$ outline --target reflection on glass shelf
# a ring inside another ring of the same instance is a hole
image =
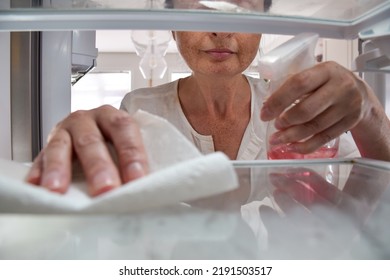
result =
[[[270,161],[242,162],[246,166],[235,165],[240,184],[238,188],[228,192],[182,203],[175,203],[165,208],[151,209],[120,215],[43,215],[27,213],[0,213],[0,259],[25,260],[91,260],[95,259],[114,260],[149,260],[181,260],[248,260],[252,259],[265,260],[388,260],[390,255],[390,227],[388,221],[390,214],[390,168],[389,163],[361,159],[353,162],[344,158],[320,161]],[[322,173],[325,168],[333,171],[333,183],[329,181],[328,173]]]

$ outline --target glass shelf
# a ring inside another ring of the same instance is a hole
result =
[[[388,221],[390,213],[390,163],[364,159],[332,159],[326,160],[243,162],[234,162],[240,184],[239,188],[222,194],[184,203],[179,203],[166,207],[118,215],[101,215],[67,214],[60,215],[23,213],[0,213],[0,259],[22,259],[26,260],[43,259],[90,259],[233,259],[388,259],[390,252],[390,227]]]
[[[0,4],[0,31],[36,31],[59,30],[138,29],[217,31],[265,33],[293,35],[302,32],[317,32],[322,37],[344,39],[352,39],[357,37],[360,32],[381,21],[389,18],[390,12],[390,0],[350,0],[346,1],[332,0],[301,0],[297,1],[283,0],[274,0],[269,9],[264,10],[263,1],[239,0],[217,1],[179,0],[167,1],[176,3],[174,8],[166,8],[164,0],[130,0],[126,1],[118,0],[42,0],[40,5],[29,7],[17,5],[11,0],[11,5]],[[250,6],[252,2],[259,6],[254,7]]]

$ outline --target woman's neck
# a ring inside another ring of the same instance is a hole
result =
[[[216,79],[203,79],[193,76],[179,81],[178,92],[183,112],[193,129],[202,135],[208,135],[212,136],[215,151],[219,151],[223,152],[231,159],[237,158],[243,136],[250,120],[251,112],[251,93],[250,86],[247,80],[242,74],[234,78]]]
[[[193,75],[179,81],[178,93],[182,108],[186,115],[200,115],[219,118],[231,117],[242,113],[242,110],[247,110],[251,98],[250,93],[251,93],[249,84],[244,75],[238,75],[232,78],[210,79],[210,77],[203,77],[199,75]]]

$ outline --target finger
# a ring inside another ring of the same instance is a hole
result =
[[[43,153],[42,152],[38,154],[38,155],[34,160],[25,179],[28,183],[35,185],[40,185],[42,172],[42,155]]]
[[[271,183],[276,187],[283,191],[296,201],[302,205],[308,208],[314,204],[329,204],[315,192],[307,182],[295,178],[294,173],[271,173],[270,176]]]
[[[353,85],[354,81],[346,82],[347,85],[340,85],[337,79],[333,79],[324,84],[314,92],[310,93],[307,97],[296,104],[289,109],[283,112],[275,121],[275,127],[281,130],[294,125],[304,124],[305,123],[310,124],[310,121],[317,119],[321,114],[325,120],[321,123],[315,122],[313,124],[313,134],[317,132],[322,127],[327,125],[327,122],[334,124],[338,120],[347,116],[352,116],[356,122],[360,119],[361,115],[363,100],[361,94],[355,90]],[[347,76],[346,80],[350,80],[351,78]]]
[[[292,176],[295,180],[303,182],[308,185],[321,197],[327,201],[339,211],[348,216],[353,217],[353,219],[360,222],[364,220],[374,209],[367,198],[369,196],[365,196],[364,199],[357,197],[357,194],[364,192],[368,188],[362,187],[361,181],[362,183],[361,177],[357,178],[354,173],[355,167],[351,172],[352,176],[349,177],[342,191],[332,184],[326,181],[323,176],[312,170],[307,168],[294,168],[286,171],[286,176]],[[348,187],[351,187],[358,191],[355,193]],[[321,214],[321,212],[316,212],[317,216]],[[371,173],[370,176],[374,176]]]
[[[338,137],[348,129],[350,123],[353,123],[353,121],[349,121],[348,118],[340,122],[339,122],[332,126],[304,141],[296,142],[289,144],[289,151],[292,152],[302,154],[308,154],[316,152],[321,153],[322,158],[326,157],[329,158],[336,156],[338,149]],[[318,154],[313,154],[314,159]]]
[[[263,121],[270,121],[279,115],[296,101],[305,97],[309,94],[316,91],[320,87],[328,81],[330,77],[329,72],[321,63],[309,69],[293,75],[284,82],[281,87],[274,92],[265,102],[262,107],[260,116]]]
[[[73,142],[75,152],[82,166],[86,179],[90,195],[95,196],[118,187],[121,185],[121,180],[116,166],[111,156],[105,140],[96,123],[94,114],[99,113],[99,110],[93,111],[80,111],[73,113],[68,118],[67,126]]]
[[[47,145],[34,162],[32,167],[28,176],[28,181],[38,184],[51,191],[61,193],[65,193],[71,181],[71,171],[72,149],[71,140],[69,135],[64,129],[56,129],[54,133],[53,132]]]
[[[119,161],[119,168],[123,182],[128,182],[146,175],[149,171],[148,160],[139,127],[132,117],[125,112],[108,107],[105,110],[106,114],[99,114],[98,121],[102,130],[107,138],[111,139],[115,147],[115,151]]]
[[[314,203],[319,203],[328,205],[330,204],[334,205],[338,204],[344,195],[338,188],[327,181],[323,176],[311,169],[307,168],[291,168],[282,173],[274,173],[270,174],[270,179],[272,183],[277,189],[282,191],[287,194],[289,194],[296,200],[306,205],[309,205],[305,202]]]
[[[341,121],[344,116],[340,115],[344,113],[337,113],[337,111],[341,111],[341,108],[334,108],[332,107],[308,122],[297,125],[292,126],[283,130],[279,130],[270,136],[269,143],[272,145],[286,144],[301,141],[321,132],[322,131]],[[347,127],[344,131],[349,129]]]
[[[345,194],[335,186],[327,181],[324,177],[311,169],[304,168],[294,169],[289,170],[285,171],[291,175],[288,176],[294,177],[295,180],[302,182],[309,186],[320,196],[331,203],[335,205],[339,203],[341,199]]]
[[[293,106],[289,109],[283,112],[280,116],[275,119],[275,127],[280,130],[296,125],[306,123],[314,119],[318,116],[326,112],[333,111],[333,114],[328,115],[328,117],[332,117],[336,119],[340,119],[342,117],[339,115],[345,115],[346,108],[344,106],[341,111],[340,108],[341,106],[332,107],[334,101],[329,96],[328,89],[324,87],[309,95],[305,99],[298,102]]]

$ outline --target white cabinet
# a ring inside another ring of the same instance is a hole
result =
[[[351,40],[329,39],[323,39],[323,47],[324,61],[335,61],[339,63],[348,69],[352,69],[354,61],[359,54],[358,51],[358,40]]]

